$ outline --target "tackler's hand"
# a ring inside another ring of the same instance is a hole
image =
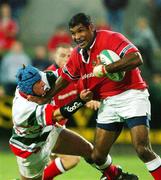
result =
[[[89,109],[95,110],[99,109],[100,105],[100,102],[95,100],[92,100],[86,103],[86,107],[91,108]]]
[[[80,94],[80,98],[84,101],[87,102],[93,99],[93,92],[88,89],[83,89],[85,90],[82,90]]]
[[[54,110],[53,113],[53,121],[58,122],[63,119],[64,119],[64,118],[61,113],[60,110],[60,108],[58,108]]]

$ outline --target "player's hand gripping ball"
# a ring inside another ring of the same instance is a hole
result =
[[[120,57],[114,52],[110,50],[103,50],[99,55],[100,63],[102,63],[94,67],[93,72],[96,77],[105,77],[105,76],[109,78],[110,80],[115,81],[119,81],[123,80],[125,73],[125,72],[112,73],[108,73],[105,68],[105,65],[108,65],[117,61],[120,60]]]

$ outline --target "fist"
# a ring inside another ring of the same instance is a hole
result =
[[[93,72],[94,76],[97,77],[105,77],[107,73],[106,69],[105,71],[105,66],[101,64],[99,65],[94,67]]]
[[[99,109],[101,103],[100,102],[95,100],[92,100],[86,103],[86,107],[91,108],[89,109],[95,110]]]
[[[87,89],[83,90],[82,90],[80,94],[80,98],[84,101],[87,102],[93,99],[93,95],[92,91],[91,91]]]

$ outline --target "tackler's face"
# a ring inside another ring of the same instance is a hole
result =
[[[77,25],[72,28],[70,28],[70,33],[71,31],[72,38],[76,44],[78,44],[80,48],[86,48],[91,41],[92,41],[94,33],[93,31],[93,27],[94,26],[90,25],[87,27],[82,24],[78,24],[80,25]]]
[[[61,68],[62,68],[67,61],[70,56],[72,49],[73,51],[72,47],[58,47],[55,52],[55,61],[57,65]]]
[[[49,89],[46,85],[44,81],[40,80],[36,82],[33,86],[33,93],[37,96],[45,96],[46,94],[49,90]]]

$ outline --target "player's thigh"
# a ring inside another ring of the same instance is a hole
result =
[[[132,142],[136,150],[139,147],[145,146],[144,147],[150,146],[149,133],[150,126],[149,123],[150,119],[149,121],[149,117],[148,115],[146,116],[140,116],[127,119],[126,122],[127,125],[130,130],[130,131]]]
[[[107,155],[109,152],[111,147],[116,140],[119,135],[121,131],[121,129],[118,131],[110,131],[106,129],[98,128],[97,126],[96,130],[94,142],[94,153],[99,154],[101,154],[103,156],[107,156]]]
[[[62,127],[54,127],[49,134],[47,139],[45,143],[38,152],[34,153],[32,153],[29,157],[25,158],[19,157],[17,155],[17,162],[19,169],[20,174],[25,178],[32,179],[39,179],[39,177],[41,177],[46,164],[48,163],[50,154],[52,149],[54,146],[59,136],[59,135],[63,129]]]
[[[39,152],[31,154],[28,158],[24,159],[26,158],[17,157],[17,162],[19,170],[20,173],[23,178],[30,179],[41,179],[41,177],[43,173],[44,168],[47,163],[49,159],[47,154],[45,154],[41,151],[39,151]]]
[[[72,155],[76,155],[84,157],[89,157],[91,154],[93,148],[90,142],[89,142],[84,138],[78,134],[68,129],[64,129],[60,134],[56,143],[52,151],[52,152],[62,154]]]
[[[130,131],[132,142],[135,148],[136,149],[141,146],[144,147],[150,147],[149,132],[149,128],[145,125],[139,125],[132,127],[130,130]]]

